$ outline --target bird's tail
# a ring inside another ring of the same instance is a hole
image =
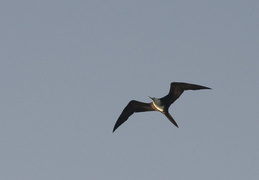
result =
[[[178,126],[176,122],[173,118],[169,113],[165,113],[165,115],[170,121],[171,122],[178,128]]]

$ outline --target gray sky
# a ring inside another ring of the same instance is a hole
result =
[[[81,180],[90,179],[121,180],[144,179],[153,180],[162,179],[195,180],[208,179],[213,180],[246,179],[257,180],[259,176],[259,123],[258,116],[259,99],[258,95],[259,59],[259,0],[185,1],[180,0],[166,1],[64,1],[22,1],[2,0],[0,4],[0,86],[0,180],[58,180]],[[187,91],[171,106],[170,112],[177,122],[180,128],[174,127],[161,113],[151,112],[135,114],[112,134],[112,129],[122,110],[131,99],[149,102],[148,96],[161,97],[168,93],[170,82],[180,81],[198,84],[213,88],[213,90]]]

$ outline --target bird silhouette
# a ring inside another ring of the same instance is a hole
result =
[[[177,127],[179,126],[177,124],[173,117],[169,114],[168,110],[171,104],[175,102],[181,95],[185,90],[196,90],[207,89],[211,89],[211,88],[199,85],[187,83],[179,82],[172,82],[170,86],[170,88],[169,93],[165,96],[161,98],[148,97],[152,99],[152,102],[148,103],[146,103],[134,100],[131,100],[128,104],[124,109],[116,122],[114,128],[113,127],[113,132],[130,117],[133,113],[149,111],[158,111],[162,113]]]

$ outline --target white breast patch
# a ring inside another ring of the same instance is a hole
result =
[[[162,106],[160,105],[160,101],[156,101],[156,103],[153,101],[153,104],[160,112],[163,112],[164,106]],[[158,103],[156,104],[156,103]]]

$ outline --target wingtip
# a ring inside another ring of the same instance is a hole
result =
[[[213,89],[209,87],[205,87],[205,86],[199,90],[211,90]]]
[[[203,86],[208,89],[213,89],[207,86]]]
[[[117,128],[115,126],[112,131],[113,134]]]

